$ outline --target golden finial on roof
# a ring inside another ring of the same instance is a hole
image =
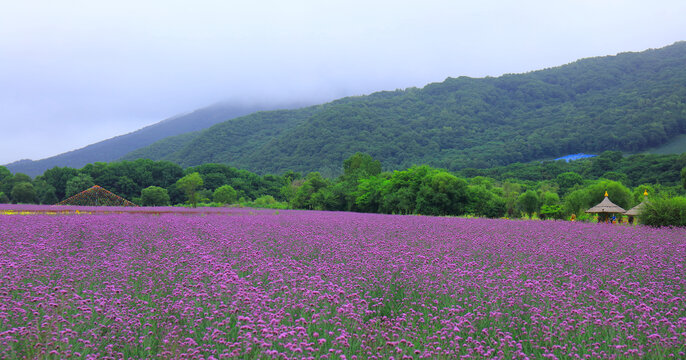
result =
[[[645,196],[648,196],[648,193],[646,188],[643,195]]]
[[[608,194],[606,190],[604,196],[607,197],[608,197]]]

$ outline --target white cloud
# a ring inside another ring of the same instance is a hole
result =
[[[263,100],[331,99],[339,96],[421,85],[454,76],[493,76],[559,65],[581,58],[661,47],[686,38],[686,26],[681,17],[686,11],[685,1],[482,1],[230,1],[10,1],[0,8],[0,122],[15,135],[0,142],[0,164],[26,157],[42,158],[86,144],[78,138],[91,142],[131,130],[179,112],[186,112],[226,98]]]

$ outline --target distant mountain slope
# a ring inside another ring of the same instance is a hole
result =
[[[477,79],[464,77],[448,79],[441,83],[430,84],[421,89],[414,88],[341,99],[321,106],[290,111],[262,112],[226,121],[201,132],[184,146],[167,148],[168,153],[161,157],[160,144],[138,150],[135,156],[171,160],[186,167],[209,162],[220,162],[262,173],[278,173],[286,170],[319,171],[326,175],[338,175],[343,160],[358,151],[366,152],[382,162],[385,169],[400,169],[416,164],[428,164],[454,170],[469,167],[481,168],[583,152],[599,153],[605,150],[639,151],[662,144],[686,131],[686,41],[660,49],[580,60],[564,66],[522,74]]]
[[[291,108],[298,107],[298,105],[271,104],[267,105],[249,105],[226,103],[220,103],[205,108],[199,109],[190,113],[176,116],[159,122],[128,134],[118,136],[75,150],[37,161],[27,160],[21,160],[5,166],[12,172],[19,172],[34,176],[41,174],[46,170],[55,166],[65,166],[79,168],[89,163],[114,161],[135,150],[152,144],[159,140],[184,133],[182,140],[191,137],[188,133],[198,131],[207,128],[216,123],[262,110],[281,108]]]
[[[258,112],[251,115],[230,120],[213,126],[202,132],[177,136],[162,140],[152,145],[127,155],[121,160],[133,160],[141,157],[156,160],[169,160],[181,163],[189,162],[199,164],[209,162],[225,163],[224,159],[234,157],[257,150],[263,145],[263,141],[279,136],[283,131],[299,124],[305,119],[322,110],[323,106],[314,106],[306,108],[293,110],[280,110],[265,112]],[[164,151],[168,151],[166,155],[160,156]]]
[[[133,151],[127,154],[118,160],[133,160],[141,158],[146,158],[154,160],[160,160],[169,154],[179,151],[200,135],[200,130],[186,133],[165,138],[145,147]]]

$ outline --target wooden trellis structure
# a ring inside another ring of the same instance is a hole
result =
[[[68,198],[57,204],[58,205],[92,206],[108,206],[131,207],[139,206],[101,187],[97,185],[90,188]]]

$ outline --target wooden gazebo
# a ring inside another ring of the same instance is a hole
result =
[[[611,202],[609,199],[607,191],[605,191],[605,198],[598,204],[587,210],[586,213],[594,213],[599,215],[599,222],[606,222],[609,218],[609,214],[624,214],[625,210],[619,206]]]

